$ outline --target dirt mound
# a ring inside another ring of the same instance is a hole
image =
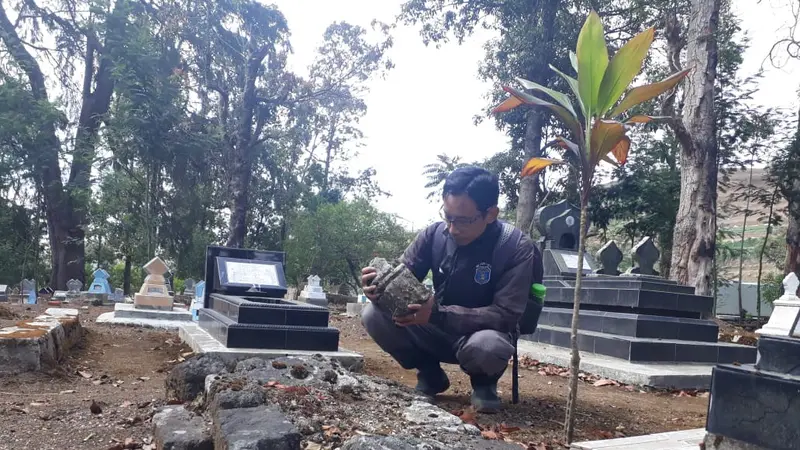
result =
[[[7,306],[1,305],[0,306],[0,319],[10,320],[19,318],[19,316],[8,308]]]

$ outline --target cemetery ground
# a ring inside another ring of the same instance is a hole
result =
[[[160,407],[169,403],[165,393],[165,380],[173,367],[192,355],[190,349],[181,343],[175,332],[120,326],[98,325],[94,321],[99,314],[110,311],[111,307],[91,307],[81,311],[81,321],[86,333],[84,341],[56,368],[48,372],[0,377],[0,449],[104,449],[149,448],[152,441],[152,415]],[[621,386],[588,375],[581,385],[577,433],[577,440],[591,440],[704,427],[708,400],[704,393],[655,391],[631,386]],[[559,448],[567,387],[566,370],[551,366],[536,365],[534,361],[523,360],[520,383],[521,404],[508,406],[502,413],[495,415],[475,415],[469,411],[469,379],[455,366],[445,366],[453,385],[437,404],[443,408],[480,427],[488,438],[504,437],[510,441],[528,444],[534,449]],[[341,347],[362,353],[365,358],[364,373],[410,386],[415,384],[414,373],[401,368],[374,344],[360,325],[359,318],[332,316],[331,325],[341,330]],[[345,400],[336,410],[343,418],[328,417],[341,428],[342,438],[358,433],[357,429],[347,429],[342,424],[356,422],[363,408],[359,404],[370,398]],[[46,309],[45,305],[8,305],[14,316],[0,314],[0,325],[36,316]],[[510,369],[501,381],[499,389],[504,400],[510,399]],[[403,430],[402,415],[398,414],[398,424],[386,424],[392,429]]]

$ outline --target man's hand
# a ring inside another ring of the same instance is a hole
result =
[[[395,323],[399,326],[405,327],[413,325],[423,325],[429,322],[432,310],[434,299],[432,295],[424,304],[412,304],[408,306],[409,314],[397,317],[394,318]]]
[[[370,285],[373,280],[377,277],[377,272],[375,268],[371,267],[367,267],[362,269],[362,278],[361,276],[362,288],[364,294],[370,301],[374,301],[378,298],[376,291],[377,287]]]

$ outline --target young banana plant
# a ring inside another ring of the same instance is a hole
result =
[[[572,67],[577,73],[577,79],[549,66],[567,82],[577,100],[577,109],[568,95],[523,79],[517,80],[530,93],[507,86],[503,89],[511,95],[493,110],[500,113],[525,105],[547,108],[565,124],[573,140],[558,136],[554,141],[560,147],[575,154],[581,179],[581,214],[578,251],[578,267],[582,267],[586,236],[588,203],[596,168],[601,161],[617,164],[625,164],[632,143],[626,132],[631,125],[650,122],[654,117],[635,115],[619,120],[633,107],[654,98],[676,86],[690,71],[685,70],[672,75],[662,81],[633,88],[625,92],[639,73],[654,38],[655,30],[651,28],[632,38],[609,60],[603,28],[600,18],[595,12],[591,12],[580,32],[575,53],[570,52]],[[580,360],[577,343],[582,277],[582,270],[576,274],[571,337],[571,369],[565,426],[565,440],[570,444],[573,438]],[[521,177],[531,176],[552,165],[565,164],[564,160],[535,157],[526,162]]]

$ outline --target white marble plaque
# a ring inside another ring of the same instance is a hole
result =
[[[244,263],[245,262],[226,261],[226,269],[228,282],[237,284],[254,285],[280,286],[279,280],[276,268],[270,264]]]
[[[578,266],[578,255],[562,254],[562,257],[564,261],[566,266],[570,269],[577,270]],[[583,266],[584,270],[592,270],[585,257],[583,261]]]

